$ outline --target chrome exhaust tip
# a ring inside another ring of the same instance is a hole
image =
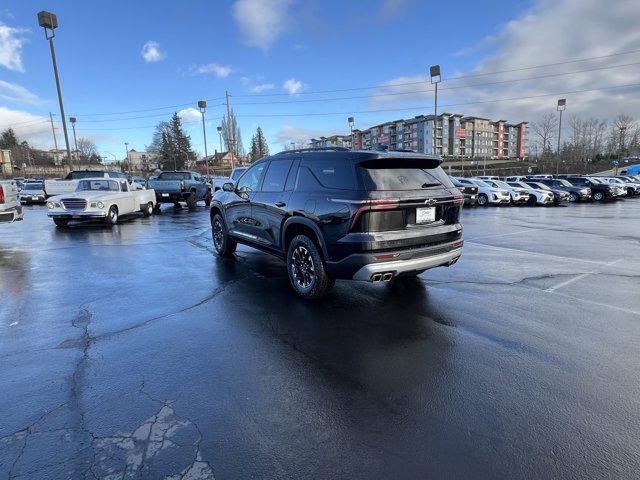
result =
[[[374,282],[380,282],[382,279],[382,274],[378,273],[371,275],[371,281]]]
[[[393,277],[393,273],[389,272],[383,274],[382,279],[383,281],[387,282],[391,281]]]

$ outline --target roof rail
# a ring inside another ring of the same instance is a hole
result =
[[[285,150],[277,153],[277,155],[281,154],[304,153],[308,152],[331,151],[352,151],[348,148],[344,147],[320,147],[318,148],[307,148],[295,149]]]

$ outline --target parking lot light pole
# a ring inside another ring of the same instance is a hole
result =
[[[203,100],[198,101],[198,106],[200,110],[202,117],[203,136],[204,142],[205,160],[206,172],[208,178],[210,174],[209,169],[209,164],[207,146],[206,132],[205,119],[205,110],[208,104]]]
[[[429,70],[430,74],[430,78],[431,84],[435,85],[434,106],[434,122],[433,129],[434,127],[433,142],[433,153],[437,155],[437,149],[436,145],[437,141],[437,111],[438,89],[438,84],[441,80],[441,76],[440,65],[432,65]]]
[[[348,123],[350,127],[351,143],[351,150],[354,150],[354,140],[353,131],[354,121],[354,117],[348,117]]]
[[[75,150],[76,160],[78,160],[78,165],[80,162],[79,163],[78,153],[78,149],[75,129],[76,117],[70,117],[69,119],[72,126],[74,141]]]
[[[566,99],[558,99],[557,104],[557,110],[559,113],[559,117],[558,140],[557,150],[556,169],[556,176],[559,172],[560,155],[561,149],[561,140],[562,118],[562,114],[566,107]]]
[[[58,26],[57,16],[51,12],[41,11],[37,14],[39,25],[44,28],[45,38],[49,41],[52,60],[59,104],[65,141],[69,166],[71,169],[72,163],[71,154],[67,130],[60,84],[56,58],[53,40],[55,36],[55,30]]]

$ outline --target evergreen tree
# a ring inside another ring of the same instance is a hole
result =
[[[18,140],[13,129],[9,128],[5,130],[0,135],[0,148],[5,149],[12,149],[18,146],[19,144]]]
[[[157,155],[160,168],[164,170],[170,170],[175,168],[179,170],[186,168],[195,161],[197,157],[191,146],[190,136],[185,133],[183,129],[180,117],[175,112],[169,122],[161,122],[156,125],[151,144],[147,147],[148,151],[155,153]]]
[[[268,147],[261,128],[258,126],[256,133],[253,135],[251,143],[250,158],[252,162],[257,160],[265,156],[269,155]]]

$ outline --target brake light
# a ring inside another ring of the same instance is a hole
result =
[[[463,242],[461,241],[459,241],[452,244],[453,249],[454,248],[457,248],[462,246],[463,244]]]
[[[457,205],[459,205],[463,203],[464,199],[464,197],[462,196],[455,196],[454,199],[453,203]]]
[[[349,229],[353,229],[362,213],[366,211],[383,210],[389,210],[397,208],[399,202],[393,199],[390,204],[376,204],[379,202],[390,202],[385,200],[372,200],[369,204],[359,207],[355,213],[351,224]]]
[[[5,201],[4,195],[4,191],[2,186],[0,186],[0,203],[4,203]]]

